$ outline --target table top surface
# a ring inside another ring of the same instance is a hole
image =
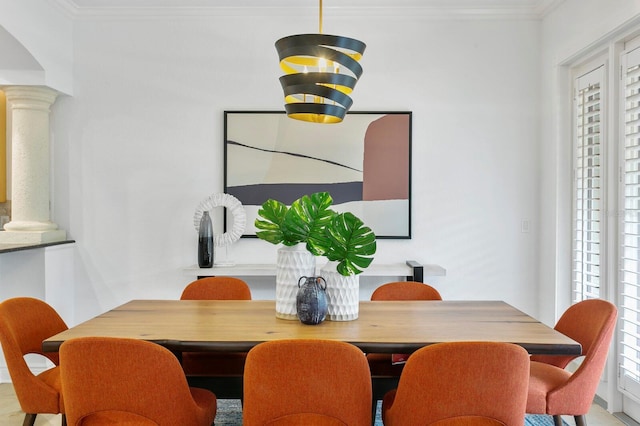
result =
[[[56,351],[65,340],[78,337],[95,336],[125,337],[152,341],[176,351],[247,351],[260,342],[291,338],[329,339],[349,342],[368,352],[409,353],[429,344],[456,341],[493,341],[517,343],[533,354],[581,354],[581,347],[577,342],[506,303],[497,301],[360,301],[359,319],[351,321],[325,321],[318,325],[304,325],[298,321],[275,318],[275,301],[227,301],[133,300],[43,341],[43,351]]]

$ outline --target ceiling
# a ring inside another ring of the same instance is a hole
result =
[[[81,8],[92,7],[178,7],[186,6],[219,7],[304,7],[309,5],[318,6],[317,0],[191,0],[68,0],[69,3]],[[348,7],[352,6],[367,7],[386,6],[401,7],[446,6],[450,5],[466,7],[493,7],[497,6],[526,7],[537,6],[546,1],[540,0],[325,0],[323,6],[328,7],[339,5]]]
[[[565,0],[323,0],[323,9],[330,11],[357,10],[362,13],[373,12],[390,12],[405,9],[418,10],[424,12],[434,12],[487,14],[516,15],[534,17],[541,17]],[[223,9],[260,9],[265,12],[274,9],[317,9],[319,4],[317,0],[54,0],[61,6],[73,15],[95,15],[120,13],[124,14],[155,11],[174,12],[190,9],[210,10]]]

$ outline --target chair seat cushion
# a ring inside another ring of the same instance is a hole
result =
[[[189,389],[194,401],[201,411],[202,424],[213,424],[217,409],[217,399],[214,393],[206,389],[191,387]]]
[[[347,424],[337,418],[315,413],[297,413],[295,414],[285,415],[267,422],[266,426],[297,426],[301,425],[310,426],[348,426]]]
[[[107,411],[101,411],[89,414],[80,419],[83,423],[81,424],[88,424],[92,426],[105,426],[109,425],[130,426],[157,426],[157,423],[145,417],[134,413],[114,410]]]
[[[526,412],[532,414],[547,414],[547,404],[546,397],[548,392],[565,383],[571,375],[571,373],[563,369],[547,364],[535,361],[531,361],[530,366],[530,378]]]
[[[60,371],[60,367],[56,366],[38,374],[37,376],[44,386],[48,386],[53,390],[47,393],[51,396],[46,404],[42,399],[31,402],[41,409],[36,411],[43,413],[50,413],[55,414],[60,413],[64,413],[64,407],[62,395],[62,390]],[[33,393],[34,398],[38,397],[42,398],[43,392]]]
[[[430,426],[507,426],[503,422],[493,419],[485,417],[477,416],[460,416],[441,420],[431,424]],[[523,422],[524,424],[524,417]]]

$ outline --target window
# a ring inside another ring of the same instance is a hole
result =
[[[573,301],[599,297],[600,291],[601,263],[601,224],[603,207],[601,175],[602,151],[602,114],[604,71],[604,66],[602,65],[575,79],[574,84],[574,110],[575,130],[574,145],[573,246],[572,266]]]
[[[573,68],[573,169],[574,175],[572,199],[572,298],[574,302],[591,298],[617,299],[619,321],[614,340],[617,351],[610,353],[610,361],[618,364],[617,382],[623,411],[634,418],[640,418],[640,129],[640,38],[611,40],[606,49],[594,53],[593,60]],[[629,35],[640,33],[640,28],[635,28]],[[608,392],[609,387],[602,387],[602,392]],[[604,395],[610,397],[617,399],[617,395]]]
[[[622,70],[622,91],[623,89],[621,112],[623,116],[620,151],[620,212],[619,272],[621,333],[620,364],[620,387],[636,398],[640,398],[640,283],[638,270],[640,257],[640,48],[623,53],[621,58]]]

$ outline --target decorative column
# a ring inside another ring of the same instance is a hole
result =
[[[57,92],[46,87],[24,86],[11,86],[2,88],[6,96],[8,111],[11,115],[12,179],[11,184],[12,204],[11,221],[4,226],[5,232],[0,232],[0,243],[30,243],[34,244],[66,240],[66,232],[50,221],[50,178],[49,119],[50,107],[56,99]]]

